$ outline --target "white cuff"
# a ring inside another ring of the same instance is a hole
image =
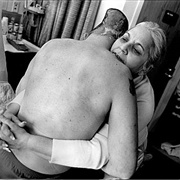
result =
[[[91,141],[81,140],[59,140],[53,139],[52,155],[51,158],[50,163],[52,163],[73,167],[85,168],[96,169],[100,169],[106,164],[108,160],[107,141],[107,136],[104,136],[108,134],[108,124],[107,126],[105,125],[101,130],[99,133],[97,133]]]

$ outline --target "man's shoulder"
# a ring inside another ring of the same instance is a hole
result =
[[[117,94],[119,94],[119,92],[121,92],[127,88],[125,87],[131,88],[129,87],[133,87],[133,78],[130,70],[127,66],[120,62],[115,61],[114,66],[113,64],[113,69],[110,71],[113,71],[112,76],[112,80],[117,83],[114,83],[114,84],[116,88],[114,89]]]
[[[61,38],[55,38],[57,39],[52,39],[47,42],[46,44],[48,45],[52,45],[56,44],[54,45],[58,44],[62,44],[71,43],[75,43],[76,42],[77,44],[78,40],[67,38],[63,38],[59,39]]]
[[[108,74],[112,80],[120,82],[121,81],[123,81],[123,79],[127,80],[128,78],[132,79],[132,77],[130,69],[124,64],[117,59],[111,52],[107,50],[103,53],[103,49],[101,54],[101,52],[99,52],[99,53],[96,60],[97,62],[98,60],[100,69],[103,69],[104,67],[104,74]],[[96,64],[95,62],[94,64]]]
[[[114,69],[117,73],[117,75],[121,77],[121,80],[124,76],[124,78],[128,78],[126,77],[131,78],[132,78],[132,75],[130,69],[124,64],[118,60],[115,60],[114,63]]]
[[[54,52],[53,53],[57,52],[57,53],[62,51],[63,50],[69,49],[69,48],[73,46],[74,47],[76,43],[76,46],[78,41],[73,39],[66,38],[62,39],[57,39],[59,38],[50,40],[43,45],[40,50],[40,52],[50,53]]]

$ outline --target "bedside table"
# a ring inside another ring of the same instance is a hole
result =
[[[6,35],[3,35],[4,50],[6,51],[15,52],[26,52],[28,51],[20,51],[18,50],[10,44],[9,44],[7,40]],[[28,52],[34,52],[38,52],[38,51],[40,48],[35,45],[24,39],[22,39],[21,43],[25,45],[29,50]]]
[[[18,84],[21,79],[24,75],[30,62],[36,54],[40,48],[27,41],[23,39],[22,42],[28,47],[29,51],[19,51],[10,44],[8,42],[6,38],[6,36],[3,36],[4,47],[6,59],[8,76],[8,81],[11,85],[14,91],[15,91]]]

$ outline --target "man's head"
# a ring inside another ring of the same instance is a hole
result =
[[[143,22],[138,24],[134,27],[129,30],[112,45],[111,51],[115,53],[120,60],[129,67],[134,74],[141,74],[143,75],[147,73],[161,57],[161,55],[165,49],[166,45],[166,39],[165,35],[163,31],[158,25],[158,24],[151,22]]]
[[[112,8],[111,8],[107,10],[102,22],[91,31],[90,34],[95,34],[107,36],[112,37],[115,39],[116,39],[124,34],[128,29],[128,21],[126,17],[120,10]]]

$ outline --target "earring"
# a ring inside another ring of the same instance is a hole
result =
[[[147,71],[147,70],[142,68],[142,69],[138,71],[138,76],[142,76],[146,75]]]
[[[154,65],[150,65],[147,69],[148,69],[147,72],[147,73],[151,71],[154,67]]]

